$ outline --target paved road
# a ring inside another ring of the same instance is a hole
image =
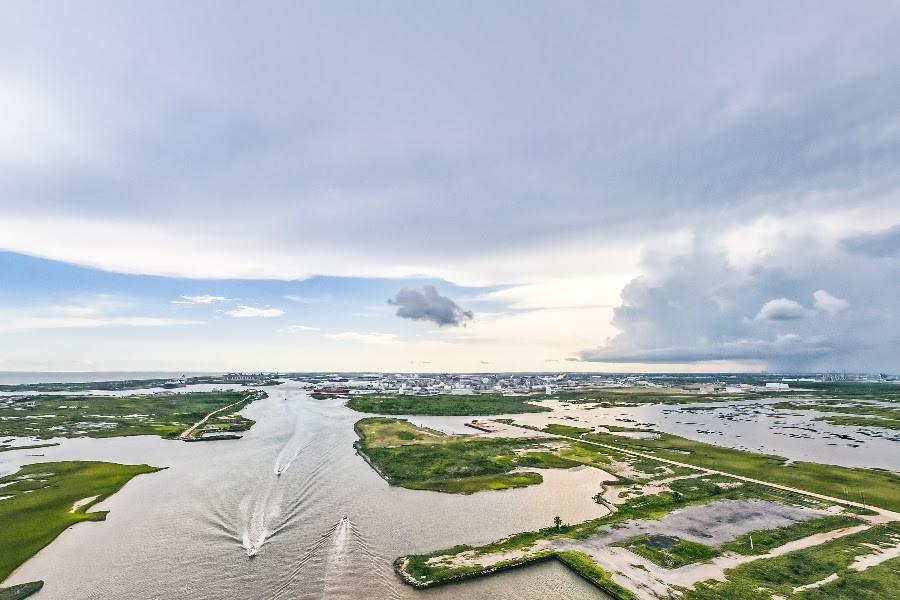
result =
[[[226,410],[236,405],[246,401],[250,396],[248,396],[236,402],[211,412],[202,419],[183,432],[179,436],[179,440],[188,440],[194,431],[208,421],[209,418],[218,413]]]

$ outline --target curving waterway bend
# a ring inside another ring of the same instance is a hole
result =
[[[461,543],[482,544],[515,532],[546,526],[557,513],[570,522],[600,515],[590,497],[600,481],[589,469],[545,472],[545,484],[524,489],[460,496],[390,487],[355,453],[353,423],[361,417],[335,400],[316,401],[291,382],[267,389],[269,398],[255,402],[242,412],[257,422],[241,441],[185,443],[150,437],[61,440],[61,446],[47,448],[42,458],[2,456],[0,473],[12,472],[22,462],[70,459],[146,463],[170,468],[150,476],[139,477],[97,508],[111,510],[106,523],[83,523],[67,531],[10,577],[9,585],[41,578],[47,583],[35,600],[180,598],[201,599],[249,598],[271,600],[329,598],[378,600],[467,598],[541,600],[601,598],[605,596],[557,563],[547,563],[465,583],[419,592],[398,582],[390,561],[402,554],[424,552]]]

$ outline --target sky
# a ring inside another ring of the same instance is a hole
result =
[[[487,2],[42,2],[8,2],[0,23],[0,370],[563,371],[900,371],[900,36],[900,6],[895,2],[517,2]]]

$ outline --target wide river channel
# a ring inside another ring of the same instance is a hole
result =
[[[252,404],[242,413],[257,422],[240,441],[184,443],[147,436],[100,439],[70,439],[53,448],[0,453],[0,475],[16,471],[20,464],[56,460],[98,460],[169,467],[157,473],[138,477],[93,510],[110,510],[106,522],[83,522],[71,528],[12,575],[6,585],[41,579],[46,584],[35,600],[180,598],[213,599],[339,598],[356,599],[556,599],[601,598],[605,596],[560,565],[552,562],[451,586],[419,592],[401,583],[394,574],[391,561],[402,554],[429,551],[462,543],[486,543],[512,533],[547,526],[557,513],[570,523],[600,515],[590,498],[600,484],[591,469],[545,471],[545,484],[517,490],[479,493],[467,496],[408,490],[387,485],[354,451],[354,422],[362,416],[343,406],[341,400],[312,400],[297,384],[291,382],[266,389],[270,397]],[[25,452],[44,453],[43,457],[28,457]]]
[[[41,579],[47,583],[35,600],[180,598],[201,599],[291,599],[295,598],[398,599],[523,599],[544,600],[607,597],[554,561],[462,583],[420,592],[402,584],[393,573],[392,560],[402,554],[427,552],[460,544],[483,544],[513,533],[548,526],[556,514],[571,523],[602,515],[590,497],[599,490],[602,476],[590,468],[542,471],[545,483],[522,489],[463,496],[390,487],[354,452],[354,422],[364,416],[343,406],[342,400],[314,400],[294,381],[266,389],[270,397],[253,403],[242,413],[257,422],[241,440],[187,443],[149,436],[100,439],[65,439],[56,447],[0,453],[0,475],[14,472],[23,463],[60,460],[98,460],[168,467],[158,473],[140,476],[93,510],[110,510],[106,522],[77,524],[14,573],[6,585]],[[625,408],[594,409],[548,401],[554,412],[509,416],[535,426],[553,422],[577,425],[638,424],[718,444],[779,454],[792,459],[900,470],[896,436],[884,431],[877,435],[814,421],[815,413],[780,412],[757,402],[724,403],[714,409],[657,405]],[[464,424],[468,417],[410,417],[413,422],[452,433],[472,433]]]

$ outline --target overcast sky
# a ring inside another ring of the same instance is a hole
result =
[[[516,2],[153,2],[10,2],[0,25],[0,370],[278,369],[283,370],[900,370],[900,5],[895,2]]]

